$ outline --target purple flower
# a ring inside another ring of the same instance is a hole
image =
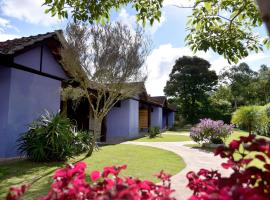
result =
[[[204,119],[200,119],[200,122],[193,127],[191,128],[190,137],[196,142],[200,143],[204,142],[208,143],[214,139],[221,139],[223,140],[231,134],[233,130],[233,125],[230,125],[226,124],[221,120],[216,121],[206,118]]]

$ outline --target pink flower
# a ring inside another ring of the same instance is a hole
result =
[[[101,173],[98,171],[93,171],[90,176],[91,180],[94,182],[101,177]]]

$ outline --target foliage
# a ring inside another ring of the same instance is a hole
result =
[[[28,131],[21,136],[18,141],[19,151],[24,154],[30,159],[34,161],[58,161],[65,160],[72,157],[74,149],[73,142],[74,133],[73,132],[73,127],[68,118],[62,117],[59,113],[55,114],[50,113],[46,110],[45,113],[40,116],[40,118],[35,121],[29,126]]]
[[[193,6],[191,6],[192,12],[187,24],[188,33],[186,39],[186,43],[195,51],[202,50],[206,51],[211,49],[221,55],[222,55],[231,62],[237,63],[241,59],[248,56],[252,52],[257,52],[262,51],[264,46],[269,47],[270,43],[269,40],[261,38],[253,29],[262,26],[262,20],[254,0],[247,0],[243,1],[233,0],[205,0],[207,1],[195,0]],[[111,9],[115,9],[117,10],[122,6],[129,4],[137,10],[137,20],[142,21],[144,25],[148,20],[152,25],[155,20],[160,20],[161,15],[161,11],[163,4],[163,0],[153,0],[149,1],[141,0],[119,0],[91,2],[75,0],[44,0],[44,5],[49,6],[46,12],[50,12],[52,16],[58,15],[60,17],[68,18],[70,12],[75,21],[80,21],[93,23],[95,21],[100,22],[104,22],[109,19]],[[261,8],[264,19],[269,26],[268,18],[270,17],[267,16],[269,8],[259,4]],[[264,1],[260,1],[261,3],[265,3]]]
[[[268,123],[268,119],[264,111],[262,106],[243,106],[239,108],[233,113],[232,119],[232,123],[247,129],[250,134],[255,130],[257,129],[255,128],[263,127]]]
[[[224,69],[220,76],[220,81],[225,84],[230,87],[229,88],[231,96],[229,101],[231,101],[235,110],[238,106],[243,105],[251,104],[255,103],[252,97],[255,96],[251,94],[251,89],[250,85],[254,82],[257,75],[257,73],[252,70],[246,63],[242,63],[237,66],[233,66],[228,69]]]
[[[18,140],[19,149],[23,155],[24,153],[31,160],[39,162],[46,161],[61,161],[66,160],[71,157],[78,154],[90,149],[94,146],[91,133],[85,132],[76,132],[75,128],[69,119],[64,117],[59,113],[55,114],[45,111],[40,117],[29,126],[28,131],[21,136]]]
[[[197,123],[198,119],[205,116],[205,111],[207,108],[208,102],[209,92],[213,91],[213,90],[217,83],[218,78],[215,72],[208,69],[211,67],[209,62],[201,58],[195,57],[189,57],[185,56],[176,60],[176,62],[170,74],[170,78],[166,85],[164,89],[165,95],[175,98],[175,102],[178,102],[178,106],[179,104],[181,113],[184,117],[189,123]]]
[[[266,105],[262,108],[262,113],[265,117],[264,116],[265,123],[264,123],[260,126],[256,127],[255,133],[259,135],[261,135],[265,136],[270,137],[270,103]]]
[[[101,124],[104,118],[115,103],[121,100],[137,94],[141,84],[134,84],[131,82],[141,83],[145,81],[144,63],[148,54],[149,42],[145,37],[142,29],[136,29],[134,33],[127,26],[117,22],[113,24],[108,24],[104,26],[98,25],[93,25],[89,27],[83,24],[69,24],[66,29],[66,39],[65,46],[61,51],[63,66],[65,66],[75,81],[79,83],[79,87],[75,88],[70,86],[64,89],[69,91],[63,92],[65,97],[71,99],[77,98],[78,101],[86,98],[90,106],[90,115],[93,119],[93,124],[91,128],[94,132],[95,139],[99,139],[100,136]],[[72,92],[73,89],[78,91]],[[89,156],[93,152],[89,152]]]
[[[74,144],[75,149],[74,153],[75,155],[79,155],[81,153],[86,152],[92,149],[95,144],[94,145],[93,138],[93,133],[89,131],[78,131],[74,133],[73,146]]]
[[[210,49],[225,57],[228,61],[236,63],[241,59],[248,56],[250,52],[256,52],[263,51],[263,47],[266,43],[269,44],[268,40],[263,41],[261,37],[254,32],[253,28],[262,26],[262,20],[256,4],[253,0],[237,1],[239,0],[208,0],[206,1],[196,0],[190,17],[187,26],[189,32],[186,38],[187,44],[195,51],[202,50],[206,51]]]
[[[126,169],[126,165],[118,167],[104,167],[103,172],[97,171],[90,172],[90,183],[86,182],[86,176],[85,172],[86,166],[85,162],[80,162],[74,165],[69,165],[65,168],[56,171],[53,177],[54,181],[51,186],[51,189],[47,195],[39,199],[41,200],[64,199],[135,199],[157,199],[164,200],[175,199],[170,195],[173,191],[170,186],[170,176],[162,171],[156,175],[162,182],[164,184],[155,184],[147,180],[140,180],[132,177],[120,178],[119,173],[124,169]],[[18,200],[21,195],[25,193],[25,190],[17,193],[14,196],[14,188],[11,188],[6,200]],[[21,187],[16,189],[20,191]]]
[[[199,121],[201,122],[192,127],[190,132],[190,136],[195,142],[202,143],[211,143],[209,142],[215,143],[223,141],[222,143],[224,143],[224,140],[231,134],[233,130],[233,126],[232,125],[224,124],[224,122],[220,120],[216,121],[209,119],[202,119]]]
[[[130,0],[114,0],[98,2],[94,1],[90,3],[86,1],[74,0],[45,0],[44,6],[45,5],[49,6],[49,9],[46,10],[47,13],[50,12],[52,16],[58,15],[61,18],[68,18],[70,13],[72,14],[72,18],[76,21],[80,21],[93,23],[94,21],[103,22],[109,20],[111,10],[114,9],[118,10],[121,6],[125,6],[130,3],[132,4],[132,7],[136,9],[137,13],[137,20],[140,21],[140,20],[144,23],[149,20],[150,23],[153,24],[155,20],[159,20],[161,16],[161,9],[163,0],[151,0],[153,1],[137,0],[134,1]]]
[[[207,200],[211,199],[216,200],[224,199],[229,200],[254,199],[266,200],[269,199],[270,193],[270,153],[270,141],[260,138],[256,138],[252,134],[247,137],[242,136],[239,140],[233,140],[228,147],[222,146],[218,147],[215,151],[215,155],[218,155],[222,158],[228,158],[227,162],[222,164],[223,168],[230,170],[231,175],[227,177],[222,176],[218,171],[214,170],[200,169],[198,173],[192,172],[188,172],[187,177],[189,182],[188,187],[194,192],[190,199],[199,200]],[[259,161],[262,167],[253,166],[251,162]],[[240,155],[236,158],[235,154]],[[250,157],[251,153],[254,157]]]
[[[154,138],[158,136],[161,132],[160,131],[160,127],[158,126],[153,126],[155,127],[150,127],[149,130],[149,138]]]

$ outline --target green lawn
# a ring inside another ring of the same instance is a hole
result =
[[[119,145],[113,145],[102,147],[98,152],[94,152],[93,156],[83,161],[88,164],[87,172],[94,170],[101,170],[105,166],[120,165],[127,164],[128,168],[124,171],[123,175],[131,176],[151,180],[156,182],[157,180],[153,175],[157,173],[162,169],[173,175],[182,170],[185,166],[185,164],[181,158],[175,154],[171,152],[150,147],[121,144]],[[10,186],[26,183],[29,183],[36,180],[27,194],[26,199],[34,199],[41,194],[46,194],[49,188],[49,184],[51,181],[51,176],[58,167],[64,166],[64,163],[53,163],[49,164],[45,163],[35,163],[28,161],[18,161],[8,164],[0,165],[0,199],[4,198],[6,192]],[[73,161],[81,159],[80,156]]]
[[[188,136],[176,134],[169,134],[165,133],[160,136],[158,136],[154,138],[149,138],[148,136],[134,140],[132,141],[139,142],[176,142],[187,141],[191,141],[191,138]]]

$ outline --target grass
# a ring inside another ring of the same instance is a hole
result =
[[[132,141],[137,142],[178,142],[187,141],[191,141],[191,138],[188,136],[184,135],[180,135],[174,134],[176,135],[170,134],[165,133],[160,136],[158,136],[154,138],[150,138],[147,136],[145,136],[145,137],[134,140]]]
[[[155,148],[141,146],[123,144],[115,145],[105,146],[91,156],[83,161],[87,163],[87,173],[93,170],[102,170],[104,166],[120,165],[127,164],[128,168],[121,174],[123,175],[137,177],[150,180],[156,182],[158,181],[153,175],[157,173],[162,169],[173,175],[182,170],[185,166],[184,161],[177,155],[171,152]],[[51,176],[56,169],[64,166],[64,163],[35,163],[28,161],[18,161],[0,165],[0,199],[3,199],[10,186],[15,185],[20,185],[25,183],[29,183],[36,180],[27,194],[26,199],[35,199],[39,196],[47,193],[51,182]],[[83,158],[81,157],[77,157],[74,161]]]
[[[178,131],[167,131],[161,134],[161,135],[154,138],[150,138],[147,136],[137,139],[136,139],[132,141],[139,142],[178,142],[187,141],[191,141],[191,138],[187,135],[185,134],[189,133],[188,130],[180,130]]]

